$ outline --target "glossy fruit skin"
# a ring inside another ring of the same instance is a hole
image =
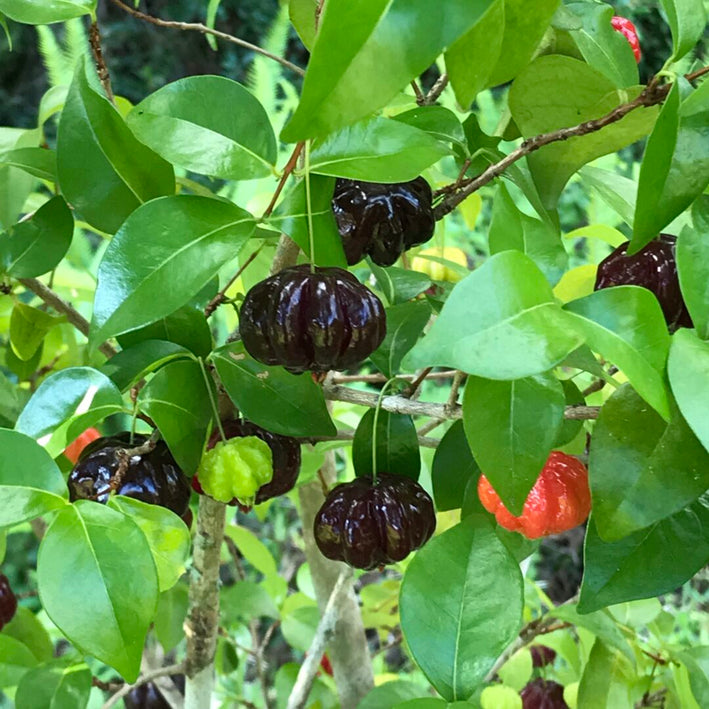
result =
[[[676,237],[666,234],[661,234],[636,254],[627,257],[628,242],[620,245],[599,264],[595,284],[595,290],[622,285],[634,285],[643,287],[654,293],[662,308],[668,327],[672,330],[679,326],[693,327],[680,288],[675,257]]]
[[[553,663],[557,654],[553,649],[543,645],[534,645],[530,647],[530,651],[534,668],[541,668]]]
[[[152,681],[132,689],[129,694],[124,697],[124,701],[126,709],[171,709],[170,705]]]
[[[412,551],[421,547],[433,534],[436,524],[435,512],[432,500],[423,488],[411,478],[379,472],[375,482],[367,475],[339,485],[331,490],[314,520],[314,536],[321,553],[327,558],[344,562],[356,568],[369,569],[403,560]]]
[[[91,427],[87,429],[82,433],[70,444],[64,449],[64,454],[72,464],[76,464],[79,459],[81,453],[87,445],[101,437],[101,435],[96,428]]]
[[[523,702],[523,709],[569,709],[563,695],[564,689],[562,685],[552,681],[547,681],[541,678],[537,678],[528,683],[523,689],[520,694]]]
[[[10,586],[8,578],[4,575],[0,573],[0,630],[12,620],[17,610],[18,603],[15,595]]]
[[[463,250],[457,247],[444,247],[443,249],[435,248],[423,250],[411,261],[411,269],[427,274],[433,281],[445,281],[453,283],[460,281],[464,277],[459,273],[446,265],[421,257],[428,256],[442,258],[468,268],[468,263],[467,256]]]
[[[386,318],[382,302],[348,271],[334,267],[316,267],[312,274],[309,264],[285,269],[257,284],[247,293],[241,308],[239,330],[245,348],[252,357],[267,365],[281,365],[293,373],[301,373],[305,371],[324,372],[352,367],[366,359],[382,342],[386,333]]]
[[[348,264],[353,265],[368,255],[380,266],[392,266],[403,252],[413,247],[424,243],[432,237],[435,229],[435,219],[433,213],[431,188],[421,176],[411,181],[402,183],[384,184],[339,178],[336,183],[332,205]]]
[[[299,475],[301,463],[301,448],[300,443],[297,439],[277,434],[264,429],[249,421],[241,420],[223,422],[224,433],[227,439],[245,436],[256,436],[268,444],[272,452],[273,476],[270,482],[260,487],[256,494],[255,504],[259,504],[275,497],[283,495],[293,489]],[[205,494],[196,474],[192,479],[192,488],[199,494]],[[208,449],[212,448],[221,438],[220,432],[215,430],[208,443]],[[239,504],[235,497],[227,504],[235,506]]]
[[[637,64],[641,61],[642,56],[640,43],[635,25],[628,19],[618,16],[614,16],[611,21],[612,27],[626,38],[632,48]]]
[[[591,501],[587,469],[578,459],[558,451],[552,451],[534,486],[530,492],[524,505],[522,515],[518,517],[514,516],[509,512],[492,486],[484,475],[480,476],[478,483],[478,495],[482,504],[488,512],[494,514],[499,525],[508,530],[518,532],[530,539],[534,539],[567,531],[583,523],[590,513]]]
[[[164,441],[159,440],[151,452],[131,458],[117,493],[149,503],[166,507],[179,516],[184,515],[188,508],[190,493],[189,481],[178,466]],[[148,437],[136,433],[131,444],[129,431],[112,436],[100,438],[85,447],[77,463],[69,475],[68,484],[71,502],[80,499],[93,499],[105,504],[109,496],[109,483],[119,466],[118,450],[138,447],[147,441]]]

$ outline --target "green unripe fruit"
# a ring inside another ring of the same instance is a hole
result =
[[[203,491],[219,502],[229,503],[233,498],[237,498],[242,505],[251,506],[259,488],[271,481],[273,475],[272,452],[267,443],[254,436],[246,436],[219,442],[210,450],[205,453],[200,463],[198,475]]]

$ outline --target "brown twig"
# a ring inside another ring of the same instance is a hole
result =
[[[116,5],[129,14],[153,25],[185,31],[196,31],[203,34],[207,34],[250,50],[275,61],[299,75],[304,77],[305,71],[284,58],[274,54],[256,45],[234,36],[209,27],[201,23],[191,23],[175,21],[166,21],[147,14],[133,8],[119,0],[110,0]]]
[[[597,392],[602,390],[608,382],[604,379],[598,379],[590,385],[582,392],[582,396],[584,399],[590,395]],[[608,375],[611,376],[619,371],[617,367],[611,366],[608,371]]]
[[[367,374],[345,375],[336,373],[331,377],[329,381],[334,384],[357,383],[369,383],[373,384],[384,383],[389,379],[382,374]],[[440,380],[453,379],[456,374],[456,370],[447,370],[449,371],[436,372],[430,373],[426,378],[430,380]],[[416,375],[400,374],[396,378],[412,381],[416,380]]]
[[[410,84],[414,92],[416,98],[416,102],[419,106],[423,106],[425,103],[426,97],[419,86],[416,80],[411,80]]]
[[[259,254],[264,245],[262,245],[252,253],[241,265],[237,271],[227,283],[214,297],[205,308],[204,312],[205,318],[209,318],[213,313],[226,299],[226,293],[233,284],[235,283],[245,270],[255,259]]]
[[[318,31],[322,12],[324,7],[325,0],[318,0],[318,2],[315,11],[314,24],[316,33]]]
[[[340,431],[334,436],[325,436],[308,438],[307,441],[311,443],[334,441],[353,441],[355,433],[351,431]],[[419,431],[418,440],[419,446],[427,448],[437,448],[441,439],[426,437],[420,432],[426,427],[422,427]],[[440,425],[443,421],[441,420],[436,422],[436,426]]]
[[[159,668],[142,674],[134,684],[125,684],[103,704],[102,709],[110,709],[135,688],[159,678],[175,674],[181,674],[185,672],[185,663],[181,662],[176,664]]]
[[[288,161],[284,167],[280,180],[269,204],[262,216],[262,220],[270,216],[285,185],[290,175],[296,167],[298,159],[305,145],[305,142],[299,142],[296,145]]]
[[[89,36],[89,42],[94,60],[97,73],[109,101],[115,105],[114,95],[112,89],[109,71],[104,58],[101,43],[101,37],[99,28],[95,19],[90,25]]]
[[[442,73],[425,97],[422,105],[434,105],[448,84],[449,79],[447,73]]]
[[[419,374],[413,381],[406,389],[403,394],[404,397],[409,398],[413,398],[421,385],[428,376],[432,373],[433,367],[428,367],[424,369]]]
[[[92,679],[92,686],[98,688],[105,692],[116,692],[124,686],[125,682],[105,682],[94,676]]]
[[[458,402],[458,395],[460,387],[466,378],[466,374],[460,371],[457,371],[452,383],[448,399],[446,403],[446,408],[449,410],[453,410]]]

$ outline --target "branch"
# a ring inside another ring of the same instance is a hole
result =
[[[126,684],[114,694],[103,704],[101,709],[109,709],[115,705],[120,700],[131,692],[135,688],[145,684],[161,677],[177,674],[182,674],[185,670],[185,663],[179,663],[168,666],[159,668],[142,674],[134,684]]]
[[[311,443],[333,441],[350,441],[354,440],[354,432],[350,431],[340,431],[334,436],[313,437],[304,440]],[[419,446],[427,448],[437,448],[440,442],[440,439],[419,435],[418,440]],[[440,425],[443,421],[437,421],[436,426]]]
[[[112,89],[109,72],[102,51],[100,30],[95,19],[90,26],[89,35],[89,41],[97,72],[102,85],[109,101],[115,105],[114,95]]]
[[[661,104],[666,98],[671,88],[671,84],[660,86],[654,78],[637,98],[631,101],[620,105],[601,118],[587,121],[572,127],[564,128],[527,139],[519,147],[475,177],[461,180],[440,191],[451,193],[434,208],[435,219],[441,219],[452,211],[469,196],[505,172],[506,169],[519,160],[549,144],[593,133],[621,120],[627,115],[638,108],[647,108]],[[694,81],[709,73],[709,67],[705,67],[684,77],[689,81]]]
[[[288,701],[287,709],[300,709],[305,706],[323,654],[329,641],[333,635],[338,618],[340,596],[347,590],[347,585],[353,578],[351,570],[343,569],[338,578],[332,591],[323,614],[317,628],[315,636],[299,671]]]
[[[226,299],[226,293],[229,289],[238,279],[245,270],[255,259],[259,254],[264,245],[257,248],[243,263],[232,277],[227,283],[214,297],[205,308],[204,312],[205,318],[209,318],[213,313]]]
[[[69,304],[63,300],[53,291],[40,281],[34,278],[23,278],[18,280],[26,288],[34,293],[44,302],[58,312],[66,315],[67,320],[80,332],[88,338],[90,325],[88,321],[76,310]],[[109,343],[105,342],[99,345],[99,350],[109,359],[117,352]]]
[[[245,48],[277,62],[300,76],[304,76],[305,71],[291,62],[256,45],[234,36],[209,27],[201,23],[190,23],[175,21],[166,21],[141,12],[125,4],[120,0],[110,0],[116,5],[129,14],[148,23],[161,27],[171,28],[186,31],[190,30],[210,35]]]
[[[434,84],[423,100],[422,105],[433,105],[441,95],[448,84],[449,79],[447,73],[443,73]]]
[[[387,377],[382,374],[364,374],[346,375],[334,373],[329,380],[334,384],[354,383],[357,382],[377,384],[379,383],[383,384],[388,381]],[[431,380],[442,380],[455,378],[456,374],[456,370],[447,370],[449,371],[436,372],[428,374],[426,379]],[[399,379],[413,381],[417,378],[415,374],[397,374],[395,378]]]

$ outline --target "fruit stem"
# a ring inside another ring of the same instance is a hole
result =
[[[306,140],[304,153],[305,183],[307,216],[309,240],[310,252],[310,259],[311,273],[315,273],[315,256],[314,235],[312,215],[310,179],[310,152],[311,142]]]
[[[388,388],[395,380],[395,378],[391,378],[385,383],[380,392],[374,412],[373,428],[372,433],[372,472],[373,482],[376,482],[377,476],[377,431],[379,415],[382,403],[385,393]]]
[[[198,359],[202,373],[206,388],[207,388],[214,419],[220,434],[221,439],[225,442],[227,440],[221,420],[212,387],[212,383],[207,373],[203,359],[200,356]]]

